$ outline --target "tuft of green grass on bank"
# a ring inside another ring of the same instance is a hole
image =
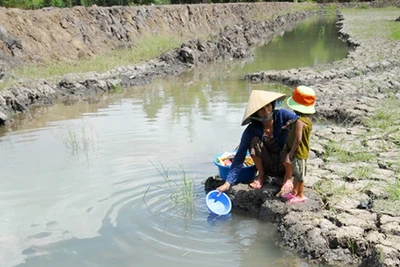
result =
[[[324,146],[325,150],[324,159],[329,161],[345,163],[360,162],[371,162],[376,160],[380,161],[379,154],[368,152],[367,142],[370,138],[382,140],[385,147],[381,148],[384,153],[387,146],[389,150],[399,148],[400,150],[400,108],[400,99],[393,96],[391,96],[386,99],[375,102],[376,108],[373,115],[363,120],[363,124],[368,128],[368,131],[358,136],[358,142],[346,143],[345,140],[332,140],[327,142]],[[336,181],[324,179],[314,185],[314,189],[320,194],[326,206],[334,211],[336,202],[344,198],[354,195],[354,187],[346,181],[350,177],[351,181],[366,180],[365,186],[356,190],[357,193],[368,193],[370,189],[376,187],[373,181],[369,180],[376,172],[373,166],[367,165],[360,165],[352,168],[349,174],[345,173],[336,173],[343,178]],[[389,179],[386,186],[382,183],[382,190],[388,194],[374,199],[373,211],[379,213],[387,213],[400,215],[400,165],[396,157],[392,158],[382,158],[381,161],[387,168],[393,171],[393,177],[388,177]]]
[[[389,24],[390,25],[386,26],[390,28],[391,35],[390,33],[390,38],[396,41],[399,40],[400,40],[400,23],[398,22],[385,22]]]
[[[376,158],[376,155],[365,151],[365,148],[360,145],[353,144],[350,148],[348,145],[341,142],[330,141],[324,146],[325,150],[324,159],[326,160],[330,157],[336,158],[339,162],[343,163],[356,162],[369,162]]]
[[[396,216],[400,215],[400,180],[395,178],[394,182],[392,182],[388,183],[387,187],[388,197],[386,198],[381,198],[374,200],[374,202],[373,211],[374,211],[378,213],[392,213],[398,215]]]
[[[400,99],[393,97],[389,97],[389,98],[381,101],[377,104],[378,108],[373,116],[364,120],[363,123],[368,127],[377,129],[382,130],[388,133],[393,131],[398,132],[400,129],[400,109],[398,108],[400,105]]]
[[[321,9],[316,3],[308,2],[304,2],[302,3],[293,3],[290,7],[289,9],[282,11],[274,13],[262,13],[255,15],[248,19],[256,21],[265,21],[273,19],[279,16],[281,16],[289,13],[293,13],[305,11],[319,10]]]
[[[61,76],[65,74],[72,73],[104,72],[120,66],[134,65],[140,62],[155,58],[169,50],[180,46],[183,41],[181,38],[176,37],[160,36],[143,36],[136,39],[131,47],[114,50],[106,54],[100,55],[94,57],[82,58],[73,63],[61,62],[48,62],[41,65],[33,64],[26,65],[13,70],[9,73],[14,77],[4,81],[4,83],[0,84],[0,90],[15,85],[19,80],[32,79],[39,79],[43,78],[49,80],[53,77]]]
[[[364,193],[371,189],[373,186],[372,182],[368,182],[362,187],[358,189],[353,188],[347,183],[343,181],[335,181],[328,179],[323,179],[315,184],[314,184],[313,188],[321,197],[326,207],[327,205],[330,209],[334,209],[334,203],[339,202],[344,198],[350,197],[355,194]]]
[[[398,17],[399,12],[399,8],[395,7],[373,8],[365,8],[361,7],[359,8],[348,8],[342,9],[342,13],[350,13],[357,16],[356,20],[360,22],[357,24],[357,28],[354,29],[356,36],[361,36],[365,38],[382,38],[391,41],[395,41],[400,40],[400,24],[394,20]],[[383,18],[379,19],[375,18],[378,15]],[[364,19],[366,18],[372,18],[370,19]]]

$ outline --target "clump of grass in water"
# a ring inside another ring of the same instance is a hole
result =
[[[110,91],[110,93],[115,94],[119,94],[123,93],[123,90],[121,85],[120,84],[116,84],[114,85],[113,86],[113,87]]]
[[[163,178],[169,189],[173,192],[170,194],[171,206],[173,209],[179,205],[183,206],[184,215],[185,219],[193,217],[195,209],[194,202],[197,196],[194,190],[194,180],[187,177],[187,176],[182,165],[178,164],[180,168],[181,172],[179,172],[180,180],[175,180],[177,179],[172,180],[169,175],[169,170],[165,169],[164,165],[160,163],[161,167],[162,168],[158,168],[151,160],[150,162],[155,168]],[[149,189],[149,187],[143,197],[143,200],[147,206],[145,201],[145,197]]]
[[[80,131],[81,132],[70,129],[69,128],[66,135],[62,137],[63,144],[66,146],[70,155],[77,155],[81,152],[85,153],[88,158],[88,154],[91,149],[95,149],[95,140],[93,136],[93,131],[90,135],[85,125],[81,125]]]

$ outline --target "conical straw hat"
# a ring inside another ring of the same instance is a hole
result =
[[[252,90],[249,99],[243,118],[241,126],[242,125],[243,126],[249,123],[250,123],[251,119],[250,116],[252,115],[261,108],[270,103],[276,100],[282,98],[282,99],[287,95],[283,94],[274,92],[258,90]]]

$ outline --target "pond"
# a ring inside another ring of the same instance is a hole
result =
[[[242,79],[248,72],[309,66],[341,59],[348,51],[345,43],[338,40],[334,17],[314,17],[298,25],[293,31],[285,33],[271,42],[256,49],[253,58],[239,61],[230,61],[195,69],[177,77],[162,79],[145,86],[132,88],[121,94],[113,94],[68,106],[60,104],[35,110],[18,119],[12,129],[0,129],[0,214],[0,266],[144,266],[251,266],[308,266],[301,259],[276,245],[279,238],[275,225],[262,222],[247,215],[232,213],[227,220],[215,220],[205,207],[204,179],[218,172],[212,161],[215,154],[236,148],[244,129],[240,124],[251,89],[292,90],[284,87],[250,84]],[[192,181],[193,191],[183,191],[191,187]]]

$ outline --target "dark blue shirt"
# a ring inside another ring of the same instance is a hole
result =
[[[244,131],[240,142],[239,147],[234,158],[228,174],[226,179],[231,185],[236,183],[240,171],[241,171],[247,152],[250,148],[252,139],[256,136],[262,138],[264,131],[262,122],[253,121],[248,125]],[[273,116],[273,135],[275,139],[276,138],[281,150],[286,143],[287,137],[290,130],[281,128],[290,120],[296,119],[298,116],[292,112],[282,108],[274,111]]]

